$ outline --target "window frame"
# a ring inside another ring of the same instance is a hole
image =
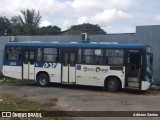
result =
[[[125,58],[126,54],[125,56],[126,52],[125,54],[125,49],[116,49],[112,48],[108,48],[106,49],[105,48],[104,58],[105,62],[104,60],[105,65],[110,66],[124,66],[125,62]],[[113,50],[113,51],[118,50],[122,50],[123,51],[123,55],[121,56],[116,56],[118,55],[114,56],[116,55],[110,56],[107,57],[116,58],[122,58],[123,59],[122,62],[124,63],[120,64],[112,64],[106,63],[106,56],[107,58],[106,54],[106,50]]]
[[[87,56],[92,56],[94,59],[94,52],[93,50],[93,55],[85,55],[84,52],[85,49],[90,49],[95,50],[92,48],[83,48],[81,54],[81,64],[92,65],[94,65],[94,61],[93,59],[93,63],[84,63],[84,57]]]
[[[43,62],[47,62],[56,63],[60,62],[60,49],[57,47],[37,47],[36,57],[36,61],[41,62],[42,61]],[[57,54],[54,53],[50,54],[52,53],[46,54],[44,53],[44,49],[47,48],[56,49],[57,53]],[[55,55],[56,57],[56,61],[50,61],[46,60],[48,61],[44,60],[44,56],[47,55],[53,55],[53,59]],[[38,49],[40,48],[41,50],[41,55],[42,53],[41,60],[38,60],[38,55],[37,57],[38,53]]]
[[[7,46],[5,50],[5,59],[9,61],[21,61],[22,57],[22,48],[19,46]],[[8,49],[10,48],[15,48],[13,49],[18,48],[19,48],[19,52],[15,53],[14,52],[10,53],[12,52],[9,53],[12,54],[16,55],[17,53],[18,59],[14,59],[14,60],[9,58],[9,56]]]
[[[102,48],[78,48],[81,49],[81,64],[92,65],[104,65],[106,64],[102,64],[104,63],[104,49]],[[91,63],[84,63],[83,58],[85,56],[92,56],[93,58],[93,62]],[[92,49],[93,51],[93,55],[84,55],[84,50],[86,49]],[[98,63],[95,61],[96,57],[102,57],[102,62],[103,63]],[[103,55],[97,55],[95,54],[95,50],[101,50],[102,54]]]

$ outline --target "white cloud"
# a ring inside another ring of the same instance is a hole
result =
[[[114,31],[116,31],[117,24],[118,25],[122,26],[126,26],[126,28],[131,25],[151,24],[159,24],[160,18],[159,11],[159,6],[160,2],[159,0],[155,0],[155,2],[154,2],[150,0],[146,2],[146,0],[37,0],[25,0],[27,1],[19,0],[0,0],[1,4],[0,5],[0,15],[5,16],[10,19],[12,17],[16,15],[21,15],[20,11],[23,10],[30,9],[34,9],[39,10],[42,17],[42,20],[41,25],[45,26],[50,24],[55,25],[59,27],[63,30],[67,29],[72,25],[84,23],[98,24],[103,28],[109,25],[114,26]],[[133,21],[132,18],[136,18]]]
[[[78,24],[86,23],[89,22],[88,18],[85,16],[78,18],[77,23]]]
[[[106,27],[101,27],[106,31],[107,31],[108,34],[119,33],[135,33],[135,27],[133,26],[128,26],[130,27],[126,26],[122,26],[124,25],[118,26],[114,26],[110,25]]]
[[[123,9],[128,8],[131,4],[132,3],[131,0],[74,0],[72,4],[72,7],[80,14],[87,15],[91,15],[95,14],[100,11],[103,11],[105,9]]]
[[[154,19],[154,20],[159,21],[160,21],[160,15],[157,15]]]
[[[95,15],[96,16],[88,17],[84,16],[79,18],[77,22],[77,24],[80,24],[88,22],[89,23],[98,24],[104,27],[105,26],[106,26],[110,23],[122,21],[124,21],[128,20],[132,18],[132,16],[128,14],[123,12],[124,11],[113,9],[107,9],[102,12]]]
[[[72,6],[78,13],[87,14],[92,14],[99,9],[96,8],[101,5],[101,1],[100,3],[99,0],[74,0],[72,4]]]
[[[53,25],[52,24],[52,23],[46,20],[44,22],[43,20],[40,24],[40,27],[45,26]]]
[[[123,12],[124,11],[113,9],[109,9],[105,10],[101,13],[97,14],[94,18],[95,22],[100,23],[102,25],[106,24],[107,23],[118,21],[131,19],[132,17],[132,16],[128,14]]]
[[[73,22],[70,20],[66,19],[65,21],[64,19],[62,26],[62,30],[64,30],[70,28],[71,26],[72,24],[73,26]],[[65,28],[66,29],[64,29],[64,28]]]
[[[130,0],[107,0],[107,2],[106,7],[109,8],[123,9],[127,8],[134,2]],[[102,4],[103,4],[103,3],[102,2]]]
[[[40,0],[40,1],[37,5],[39,9],[44,16],[49,15],[60,14],[64,13],[69,10],[71,2],[70,4],[70,1],[65,1],[51,0]]]
[[[68,8],[68,11],[71,5],[71,2],[69,1],[50,0],[28,0],[24,1],[20,0],[1,0],[0,9],[0,14],[4,15],[11,18],[13,16],[20,14],[20,11],[23,10],[30,9],[34,9],[39,10],[42,16],[45,17],[51,15],[58,14],[62,13],[61,14],[67,11]]]

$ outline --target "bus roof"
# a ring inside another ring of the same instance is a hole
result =
[[[15,46],[19,47],[17,46],[22,47],[20,46],[25,47],[62,47],[77,48],[75,47],[82,48],[108,48],[123,49],[146,49],[144,48],[148,45],[140,44],[105,44],[93,43],[95,44],[91,43],[56,43],[42,42],[38,43],[28,42],[9,42],[4,45],[6,46]]]

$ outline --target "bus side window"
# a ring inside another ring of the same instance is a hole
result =
[[[95,49],[94,54],[95,55],[94,58],[95,64],[103,64],[103,50],[101,49]]]
[[[57,61],[59,56],[58,53],[59,55],[58,50],[57,48],[56,48],[44,48],[43,55],[43,60],[47,62],[59,62]]]
[[[9,47],[7,48],[6,59],[9,60],[20,60],[20,47]]]
[[[75,59],[76,61],[75,57],[75,53],[70,53],[70,66],[75,66]]]
[[[105,61],[107,65],[123,65],[124,54],[124,50],[119,50],[111,49],[107,49],[106,52]]]
[[[42,48],[38,48],[37,53],[37,61],[41,61],[42,59],[42,51],[43,49]]]
[[[93,64],[94,63],[93,54],[94,56],[93,52],[94,54],[93,49],[84,49],[83,52],[83,63],[88,64]]]
[[[34,64],[35,58],[34,52],[30,52],[30,64]]]
[[[82,56],[81,58],[82,53],[82,49],[79,49],[78,52],[78,63],[81,63],[81,60]]]
[[[105,63],[108,64],[108,57],[106,55],[105,59]]]

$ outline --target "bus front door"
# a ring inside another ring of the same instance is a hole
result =
[[[74,52],[63,52],[62,55],[62,82],[65,83],[75,83],[76,82],[75,78],[76,80],[76,75],[75,77],[76,71],[75,67],[76,59],[76,53]]]
[[[35,70],[34,66],[35,56],[35,52],[31,50],[24,50],[23,53],[23,69],[22,76],[23,74],[23,79],[34,79],[34,68]]]
[[[138,53],[140,54],[134,53],[129,53],[128,56],[128,61],[127,61],[128,63],[126,67],[127,68],[126,71],[126,78],[127,76],[126,81],[126,87],[141,88],[142,71],[142,54]]]

